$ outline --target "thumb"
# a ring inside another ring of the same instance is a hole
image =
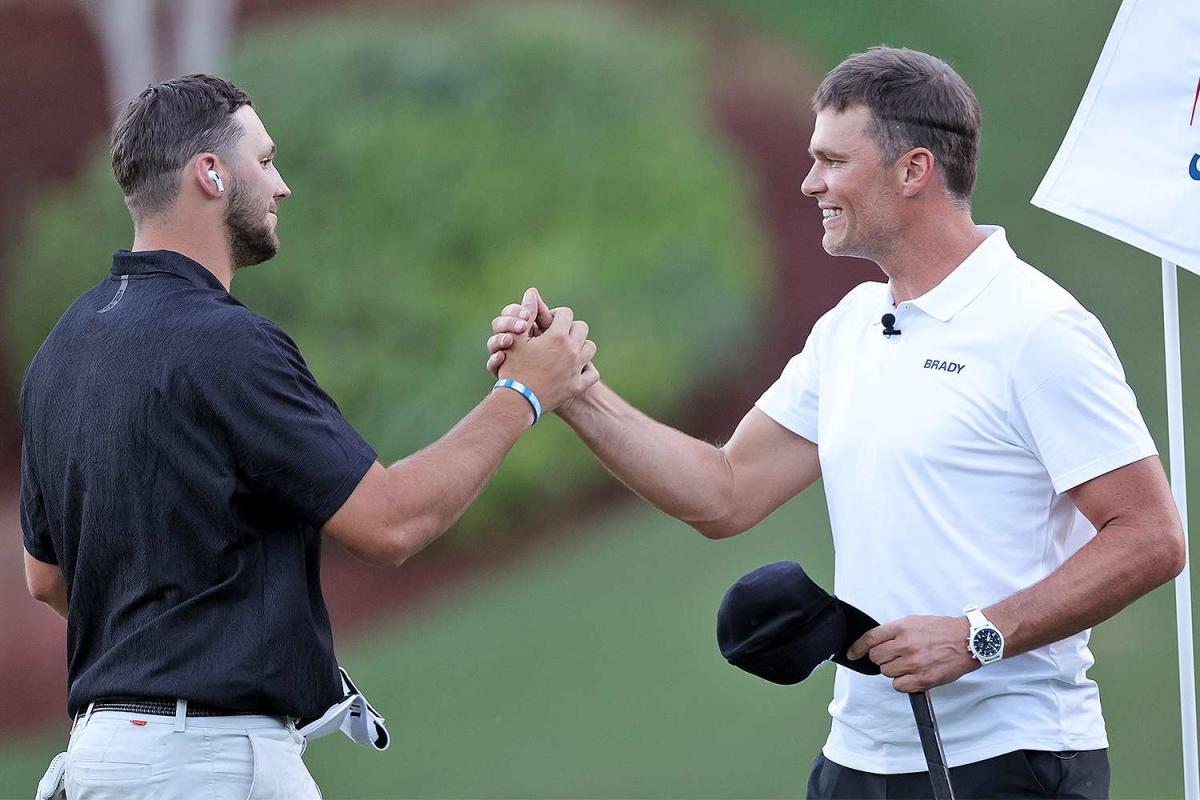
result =
[[[538,311],[538,294],[536,289],[531,287],[526,290],[523,296],[522,303],[523,308],[528,312],[528,317],[531,321],[536,319]]]
[[[541,296],[539,291],[535,288],[533,291],[536,301],[535,314],[533,318],[536,320],[538,327],[544,330],[548,328],[553,321],[554,317],[553,313]]]

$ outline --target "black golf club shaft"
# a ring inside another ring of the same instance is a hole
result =
[[[932,785],[934,800],[953,800],[954,796],[950,781],[949,773],[931,700],[928,692],[918,692],[909,695]]]

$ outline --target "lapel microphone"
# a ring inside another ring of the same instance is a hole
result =
[[[888,338],[894,335],[899,336],[903,331],[894,327],[896,320],[895,315],[891,313],[884,313],[881,319],[881,323],[883,326],[883,335]]]

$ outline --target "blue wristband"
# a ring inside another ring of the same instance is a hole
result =
[[[535,393],[525,385],[518,381],[511,379],[500,379],[494,385],[493,389],[498,388],[510,388],[516,391],[526,398],[533,410],[534,414],[534,420],[533,424],[536,425],[542,414],[542,407]]]

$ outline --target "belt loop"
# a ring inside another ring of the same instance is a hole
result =
[[[86,712],[83,718],[83,724],[85,728],[88,723],[93,712],[93,709],[95,705],[94,701],[88,704]]]
[[[175,723],[174,732],[182,732],[186,731],[187,700],[183,699],[177,699],[176,706]]]
[[[94,703],[90,703],[85,709],[78,710],[74,716],[71,731],[72,735],[81,730],[85,727],[90,716]]]

